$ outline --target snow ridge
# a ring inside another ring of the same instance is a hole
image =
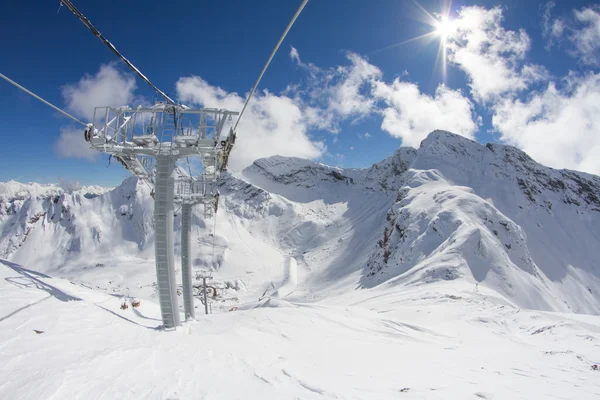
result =
[[[484,146],[447,132],[435,131],[423,141],[411,169],[404,176],[404,186],[386,218],[386,224],[368,263],[368,271],[362,282],[368,287],[389,280],[389,284],[420,284],[434,280],[468,279],[476,286],[482,282],[520,306],[535,309],[571,311],[582,313],[599,313],[598,249],[600,226],[600,179],[595,176],[568,170],[557,171],[538,164],[523,152],[510,146],[491,144]]]

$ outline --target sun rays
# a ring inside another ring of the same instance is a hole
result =
[[[451,0],[441,0],[441,8],[439,13],[433,13],[428,11],[420,4],[416,0],[412,0],[416,7],[420,10],[420,14],[415,18],[430,26],[432,30],[424,34],[395,43],[374,51],[372,53],[378,53],[402,46],[409,43],[419,41],[426,45],[434,41],[439,41],[435,63],[435,67],[441,70],[443,82],[446,82],[447,74],[447,45],[449,41],[457,31],[457,22],[449,18],[451,4]]]

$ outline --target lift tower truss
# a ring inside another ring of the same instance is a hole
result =
[[[173,232],[174,201],[182,203],[182,263],[185,318],[194,318],[194,312],[189,251],[190,245],[191,207],[196,204],[205,204],[205,217],[215,211],[218,204],[217,177],[226,169],[230,153],[236,138],[235,132],[231,127],[227,135],[222,134],[226,122],[239,113],[221,109],[191,109],[184,106],[165,103],[158,103],[152,107],[129,108],[99,107],[95,109],[93,124],[88,124],[84,137],[93,149],[110,155],[119,162],[134,175],[152,185],[155,204],[155,248],[157,283],[160,306],[164,328],[172,328],[180,325],[174,265]],[[175,174],[177,161],[183,159],[190,164],[196,161],[195,168],[202,170],[195,176],[179,177]]]

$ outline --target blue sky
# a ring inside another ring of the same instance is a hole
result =
[[[441,1],[361,0],[310,0],[267,71],[249,113],[240,124],[233,168],[242,168],[256,158],[276,154],[301,156],[344,167],[365,167],[384,158],[402,144],[416,146],[433,128],[446,129],[482,142],[499,141],[518,146],[544,164],[600,174],[600,56],[600,8],[590,1],[455,1],[450,5],[448,37],[433,33],[421,40],[385,48],[438,29],[432,20],[445,8]],[[110,1],[74,1],[85,16],[161,89],[189,105],[238,108],[300,1],[284,0],[198,2]],[[64,7],[57,13],[59,2],[9,1],[0,3],[0,72],[82,119],[89,119],[94,106],[154,101],[154,92],[132,74]],[[0,104],[4,144],[0,149],[4,167],[0,171],[0,180],[56,182],[59,177],[87,184],[115,185],[128,175],[117,163],[107,168],[107,157],[86,152],[82,129],[50,108],[0,80]],[[447,73],[443,73],[438,51],[441,41],[446,45]]]

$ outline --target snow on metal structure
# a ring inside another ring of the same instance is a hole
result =
[[[86,125],[85,138],[93,149],[109,154],[137,177],[153,185],[155,205],[155,250],[158,293],[164,328],[172,328],[180,324],[174,265],[173,232],[174,202],[180,202],[182,206],[182,263],[184,306],[186,318],[194,318],[191,269],[189,253],[190,245],[191,207],[196,204],[205,204],[205,216],[211,216],[218,204],[218,192],[216,182],[220,172],[225,171],[236,136],[232,128],[224,138],[222,134],[226,122],[239,113],[221,109],[190,109],[185,106],[158,102],[154,107],[122,108],[99,107],[94,110],[94,123]],[[191,172],[189,157],[199,158],[201,171],[198,175],[177,179],[175,173],[177,160],[185,159]]]

